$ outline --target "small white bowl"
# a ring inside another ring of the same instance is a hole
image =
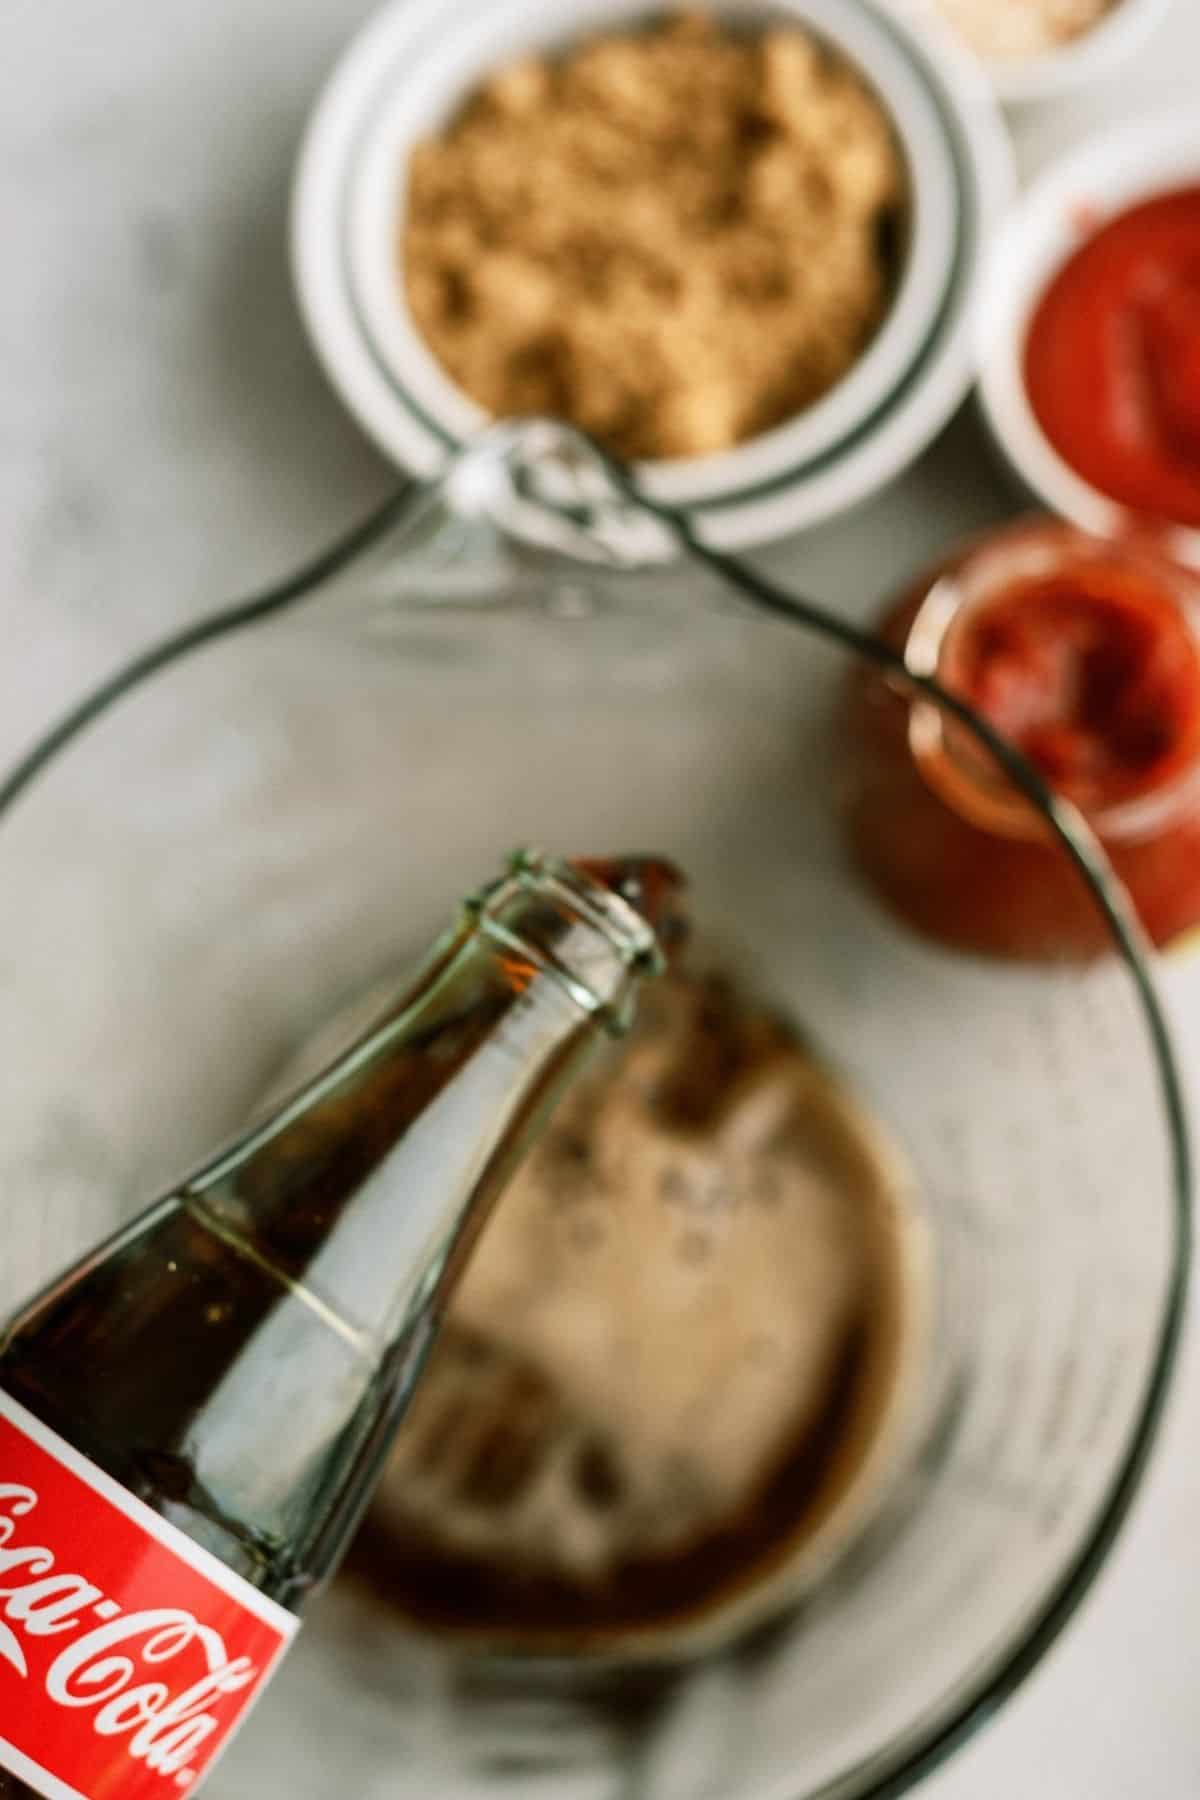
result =
[[[910,246],[895,301],[873,343],[841,382],[794,420],[722,455],[643,464],[638,473],[657,498],[692,509],[713,543],[738,548],[817,523],[876,490],[918,454],[962,398],[970,379],[969,317],[987,225],[1005,206],[1013,183],[1008,147],[994,104],[970,58],[931,45],[922,33],[856,0],[720,0],[718,15],[747,25],[785,18],[807,23],[861,69],[891,114],[908,159],[914,200]],[[350,43],[314,111],[300,156],[292,216],[293,267],[303,315],[326,372],[362,425],[388,454],[423,476],[436,475],[450,451],[486,422],[479,408],[449,380],[412,324],[399,277],[397,247],[404,202],[407,153],[416,139],[440,127],[470,90],[495,67],[529,49],[556,49],[591,30],[616,28],[646,16],[645,0],[575,0],[566,30],[554,0],[477,0],[464,32],[460,0],[394,0]]]
[[[1083,479],[1057,452],[1043,432],[1028,397],[1023,372],[1024,350],[1033,313],[1054,276],[1093,231],[1134,204],[1175,187],[1200,183],[1200,111],[1190,110],[1105,131],[1083,143],[1044,171],[1012,213],[993,244],[975,322],[980,401],[990,433],[1022,485],[1048,508],[1096,535],[1117,535],[1128,527],[1129,511]],[[1191,566],[1200,566],[1200,529],[1165,527],[1158,533],[1163,550]]]
[[[1056,50],[1021,59],[979,58],[1001,102],[1015,106],[1062,96],[1106,77],[1124,60],[1135,53],[1164,17],[1173,0],[1119,0],[1091,29]],[[886,0],[893,8],[926,17],[936,31],[950,30],[935,0]]]

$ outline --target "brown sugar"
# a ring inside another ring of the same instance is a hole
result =
[[[491,416],[545,413],[566,419],[632,459],[690,457],[719,452],[779,424],[817,401],[856,361],[877,330],[891,302],[907,185],[903,158],[882,104],[853,69],[802,28],[789,26],[750,36],[728,34],[703,15],[683,15],[649,30],[593,38],[559,61],[532,57],[497,72],[441,135],[418,145],[412,156],[402,237],[402,278],[416,326],[449,376]]]

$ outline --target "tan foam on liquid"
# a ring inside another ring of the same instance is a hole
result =
[[[674,977],[656,989],[630,1042],[569,1097],[505,1195],[465,1276],[398,1442],[357,1561],[414,1619],[491,1644],[520,1648],[669,1650],[718,1637],[776,1609],[824,1567],[877,1499],[910,1420],[925,1323],[924,1243],[903,1165],[840,1083],[770,1014],[721,983]]]

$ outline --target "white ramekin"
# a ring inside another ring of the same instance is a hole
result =
[[[992,437],[1023,486],[1043,504],[1085,530],[1102,535],[1118,534],[1128,526],[1129,511],[1086,481],[1058,454],[1043,432],[1028,397],[1022,366],[1031,318],[1046,288],[1086,235],[1137,202],[1179,186],[1200,183],[1200,109],[1106,130],[1074,149],[1043,172],[1008,219],[992,246],[976,318],[976,344],[980,401]],[[1200,567],[1200,531],[1177,526],[1161,532],[1162,549],[1190,565]]]

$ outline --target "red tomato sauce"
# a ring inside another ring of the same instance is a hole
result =
[[[1063,527],[1025,527],[1000,542],[1054,546],[1052,566],[1019,576],[963,606],[944,631],[938,661],[938,676],[1024,752],[1050,786],[1078,804],[1103,842],[1152,939],[1163,945],[1200,923],[1200,645],[1192,611],[1200,592],[1188,577],[1144,555],[1090,542]],[[1028,959],[1093,956],[1111,945],[1111,936],[1086,885],[1044,823],[960,728],[935,726],[936,746],[921,748],[910,731],[913,703],[875,673],[865,671],[854,680],[850,704],[849,831],[857,863],[886,904],[922,933],[963,950]],[[887,615],[882,634],[901,650],[936,580],[969,572],[980,554],[968,552],[913,588]]]
[[[1025,382],[1032,408],[1048,440],[1067,463],[1095,488],[1138,514],[1162,522],[1200,528],[1200,188],[1176,190],[1133,207],[1102,226],[1068,261],[1048,287],[1033,316],[1025,349]]]
[[[949,633],[941,671],[944,681],[1022,751],[1052,787],[1092,815],[1172,782],[1200,752],[1200,661],[1194,636],[1174,597],[1142,571],[1092,559],[1025,579],[975,610]]]

